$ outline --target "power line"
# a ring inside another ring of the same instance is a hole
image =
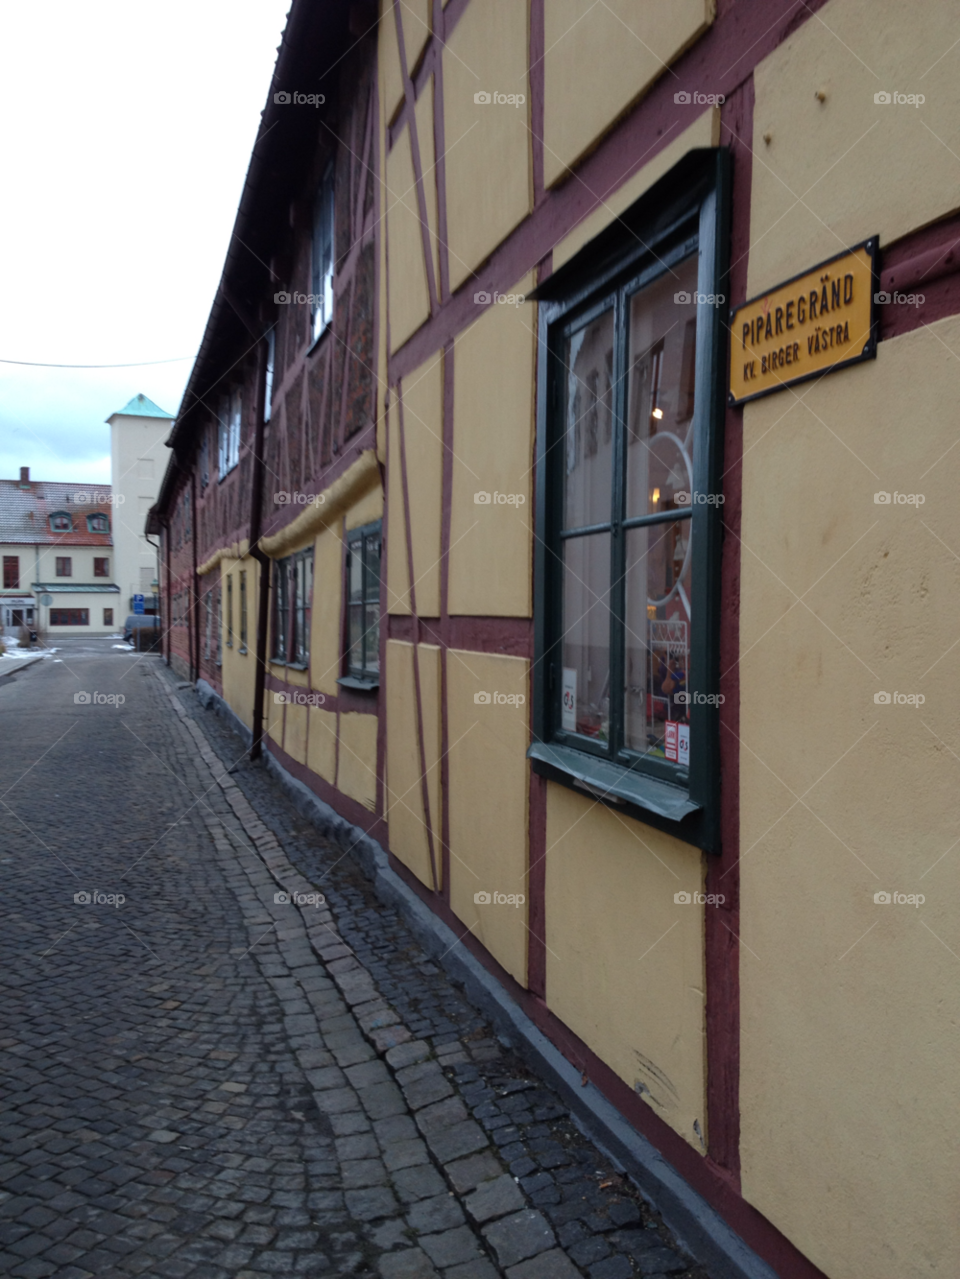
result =
[[[10,360],[0,358],[0,363],[19,366],[73,369],[115,369],[160,365],[194,359],[192,355],[181,357],[175,357],[171,359],[140,362],[127,364],[61,364]]]

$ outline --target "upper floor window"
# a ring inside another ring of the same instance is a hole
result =
[[[242,654],[247,652],[247,574],[246,570],[239,570],[239,638],[240,646],[239,650]]]
[[[94,577],[109,577],[109,558],[105,557],[95,557],[93,561],[93,567]]]
[[[72,577],[72,557],[56,557],[55,566],[55,573],[57,577]]]
[[[218,468],[221,479],[239,463],[242,410],[242,399],[240,390],[236,389],[221,397],[218,427]]]
[[[232,574],[228,574],[226,580],[227,589],[226,592],[226,647],[233,647],[233,578]]]
[[[264,391],[264,422],[270,421],[272,408],[276,350],[276,327],[271,327],[266,336],[265,386]]]
[[[366,687],[377,687],[379,680],[381,522],[377,522],[349,532],[347,536],[347,625],[348,631],[347,676],[339,682]]]
[[[61,532],[67,532],[72,531],[73,527],[72,516],[66,512],[54,512],[49,517],[49,522],[52,531]]]
[[[312,338],[316,340],[333,319],[334,237],[334,167],[331,161],[327,167],[319,187],[314,208],[314,220],[312,244],[311,305]]]
[[[11,590],[20,590],[19,556],[3,556],[3,583],[4,589]]]
[[[110,530],[109,518],[104,512],[94,512],[86,516],[87,528],[90,533],[108,533]]]
[[[209,440],[210,430],[208,424],[204,424],[201,429],[200,466],[200,478],[201,488],[204,489],[208,486],[210,477],[209,455],[210,451],[209,446]]]
[[[273,631],[272,660],[304,667],[309,663],[310,630],[313,578],[313,550],[310,548],[274,563]]]
[[[718,776],[717,597],[719,578],[719,445],[724,409],[720,351],[723,317],[713,299],[722,292],[720,221],[722,161],[713,154],[703,162],[711,172],[691,189],[666,188],[634,214],[618,263],[608,236],[592,281],[584,252],[574,270],[547,284],[541,315],[549,365],[538,440],[538,508],[542,513],[542,542],[538,550],[538,659],[535,665],[535,738],[529,754],[549,774],[612,802],[634,804],[700,847],[716,848]]]

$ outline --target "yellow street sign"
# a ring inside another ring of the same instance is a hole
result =
[[[876,358],[875,294],[878,288],[876,259],[878,236],[870,239],[755,298],[736,309],[730,321],[730,404],[737,404],[866,359]]]

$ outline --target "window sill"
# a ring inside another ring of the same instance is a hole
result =
[[[379,688],[379,680],[366,680],[351,676],[339,677],[337,683],[339,686],[359,691],[377,691]]]
[[[686,790],[634,771],[624,769],[571,748],[534,741],[528,750],[527,757],[544,763],[568,775],[579,788],[599,799],[605,799],[613,803],[626,802],[650,811],[670,821],[680,822],[690,814],[699,810],[702,806],[691,800]]]
[[[310,666],[306,663],[302,663],[290,662],[279,659],[272,658],[269,663],[274,666],[278,666],[293,670],[302,671],[307,671]]]
[[[246,646],[241,646],[238,650],[239,654],[245,655],[249,652]]]

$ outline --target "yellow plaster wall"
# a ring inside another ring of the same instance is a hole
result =
[[[371,811],[375,810],[378,718],[375,714],[344,713],[340,718],[340,741],[337,786],[340,791],[361,803]]]
[[[314,546],[314,581],[311,617],[310,680],[312,686],[328,696],[336,695],[338,691],[337,679],[340,674],[341,642],[341,605],[343,566],[343,552],[338,523],[323,530],[316,538]]]
[[[457,336],[454,355],[454,430],[449,581],[449,610],[452,614],[530,616],[532,586],[532,529],[534,398],[536,379],[536,306],[532,303],[518,307],[498,304],[486,309],[475,323]],[[479,491],[523,496],[523,505],[477,504],[473,496]],[[533,276],[524,277],[511,292],[527,294],[533,289]]]
[[[546,891],[547,1001],[551,1009],[663,1119],[700,1152],[704,1149],[693,1126],[696,1121],[706,1140],[703,922],[704,905],[676,903],[674,894],[703,892],[703,858],[696,849],[552,782],[547,792]]]
[[[434,115],[435,85],[432,75],[423,89],[415,107],[416,126],[421,168],[424,179],[425,203],[435,291],[439,289],[438,195],[435,158]]]
[[[306,764],[307,760],[307,713],[308,707],[302,704],[288,703],[285,707],[285,716],[283,749],[294,759],[299,763]]]
[[[720,110],[716,107],[709,107],[634,175],[620,186],[603,197],[603,204],[585,218],[553,248],[553,270],[557,269],[574,255],[589,241],[609,225],[677,163],[689,150],[717,147],[720,142]]]
[[[757,66],[754,75],[755,91],[749,292],[755,294],[878,232],[883,245],[960,207],[957,177],[960,149],[960,80],[953,55],[942,56],[956,41],[958,13],[955,4],[904,4],[897,0],[875,0],[868,8],[857,0],[832,0]],[[921,106],[875,104],[875,92],[892,91],[926,96]],[[822,104],[815,95],[819,89],[826,95]]]
[[[451,649],[447,655],[447,692],[449,780],[450,908],[519,983],[526,985],[528,887],[527,872],[529,767],[524,755],[529,741],[529,664],[526,659]],[[523,705],[476,704],[473,696],[481,692],[523,696]],[[477,903],[473,895],[481,891],[526,897],[523,905]]]
[[[589,0],[548,0],[545,5],[544,180],[549,187],[570,168],[708,27],[714,18],[714,0],[613,0],[596,5]],[[677,83],[676,88],[711,92],[710,86]],[[572,86],[590,86],[582,92]]]
[[[957,1171],[952,1113],[960,1048],[957,791],[960,774],[956,602],[960,595],[960,506],[957,502],[956,397],[960,318],[953,317],[880,344],[877,360],[826,377],[796,396],[787,391],[745,407],[741,584],[741,1109],[743,1194],[833,1279],[888,1275],[904,1279],[960,1274],[960,1232],[956,1231]],[[875,704],[880,691],[924,695],[922,706]],[[877,891],[925,895],[924,905],[876,904]],[[924,504],[875,504],[876,492],[922,494]]]
[[[269,738],[282,748],[283,730],[283,719],[284,705],[274,703],[273,693],[269,689],[265,689],[263,701],[263,717],[264,729]]]
[[[310,706],[308,710],[308,727],[307,766],[326,781],[335,785],[336,775],[337,741],[337,715],[320,707]]]
[[[398,349],[415,330],[430,316],[430,304],[409,129],[405,127],[386,159],[387,211],[387,246],[390,341],[393,350]]]
[[[528,5],[520,0],[471,0],[443,51],[445,161],[450,287],[454,291],[532,209],[532,178],[529,122],[530,94],[528,79]],[[473,99],[478,91],[525,96],[524,105],[493,104],[479,105]]]
[[[435,617],[440,613],[441,498],[443,461],[442,386],[442,356],[437,354],[402,381],[407,474],[417,610],[420,616]],[[388,613],[410,613],[404,494],[400,447],[399,412],[395,398],[391,400],[390,417],[388,552],[387,561]]]
[[[387,748],[387,784],[385,792],[385,807],[389,830],[390,849],[428,888],[433,886],[422,795],[420,756],[412,643],[390,640],[386,646]],[[419,645],[419,658],[428,795],[438,886],[441,880],[440,817],[440,652],[435,645]]]
[[[224,699],[248,728],[252,728],[252,713],[255,696],[257,600],[259,565],[255,559],[234,560],[224,558],[220,566],[223,609],[221,655],[221,674]],[[247,573],[247,653],[240,653],[240,605],[239,574],[242,570]],[[228,648],[226,610],[228,574],[233,576],[233,646]],[[201,644],[204,644],[203,620],[201,620]],[[213,635],[211,643],[216,643]]]
[[[381,107],[385,124],[391,123],[403,100],[404,92],[395,18],[393,0],[381,0],[381,17],[378,28],[378,68],[379,72]]]
[[[345,527],[349,531],[382,518],[384,505],[382,488],[377,487],[369,492],[359,501],[352,506],[345,516]]]

